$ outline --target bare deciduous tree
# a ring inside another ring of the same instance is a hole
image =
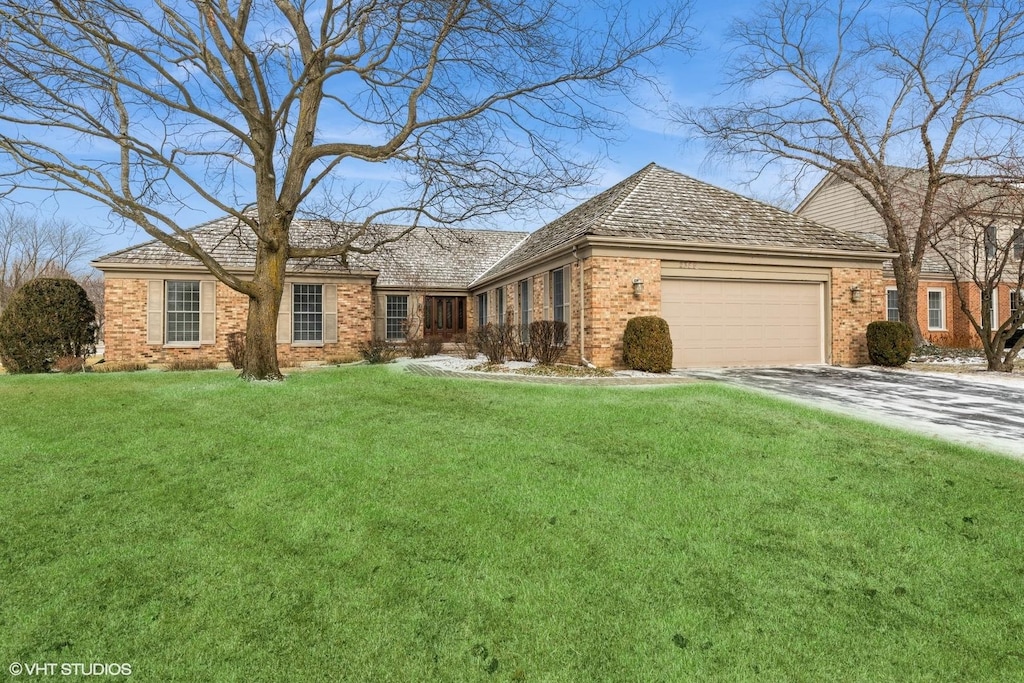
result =
[[[1024,287],[1024,192],[1021,185],[1004,179],[975,177],[962,177],[956,182],[948,184],[936,207],[936,229],[930,244],[946,263],[956,283],[955,292],[961,310],[981,341],[989,370],[1012,372],[1015,360],[1024,344],[1024,335],[1011,342],[1024,322],[1024,310],[1019,295]],[[1000,312],[997,298],[1000,285],[1009,285],[1011,310]]]
[[[9,211],[0,215],[0,311],[4,308],[11,295],[23,284],[38,276],[53,276],[72,277],[91,246],[92,236],[88,230],[64,220],[42,220],[34,216]]]
[[[952,172],[993,160],[1024,130],[1019,93],[1024,75],[1024,7],[1016,0],[893,0],[889,2],[801,0],[771,0],[758,15],[733,27],[738,50],[730,68],[730,86],[738,96],[728,105],[680,110],[678,120],[709,139],[712,151],[746,155],[766,164],[778,163],[798,178],[813,170],[835,173],[852,184],[884,221],[889,248],[900,255],[893,263],[899,294],[900,319],[911,325],[918,343],[917,287],[925,252],[936,231],[933,208]],[[921,186],[912,208],[900,197],[910,171]]]
[[[580,9],[557,0],[348,0],[313,3],[301,0],[172,0],[153,4],[118,0],[2,0],[0,6],[0,151],[14,164],[7,177],[14,183],[75,192],[90,197],[167,245],[202,262],[217,278],[249,298],[243,378],[279,379],[275,330],[288,260],[371,252],[382,245],[370,227],[377,221],[447,224],[508,209],[522,202],[587,182],[591,166],[570,148],[575,135],[607,132],[611,119],[602,114],[602,98],[628,91],[643,75],[639,69],[661,48],[687,48],[687,0],[668,2],[657,14],[640,19],[625,0]],[[362,164],[383,164],[406,180],[408,191],[384,208],[334,216],[344,226],[333,243],[311,246],[295,243],[291,223],[304,206],[338,197],[321,191],[334,177],[348,199],[345,177]],[[176,210],[199,203],[233,216],[257,237],[255,270],[250,278],[231,272],[204,251],[176,221]],[[90,145],[88,153],[71,154],[67,142]]]

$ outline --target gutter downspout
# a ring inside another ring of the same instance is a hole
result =
[[[573,246],[572,254],[575,259],[579,269],[579,289],[580,295],[579,318],[579,344],[581,364],[589,368],[595,368],[594,364],[585,358],[584,341],[584,333],[585,317],[584,308],[585,304],[584,283],[584,278],[582,260],[578,254],[578,246]]]

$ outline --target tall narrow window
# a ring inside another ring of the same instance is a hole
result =
[[[505,323],[505,291],[503,286],[495,289],[496,317],[496,321],[499,325]]]
[[[553,320],[569,324],[569,267],[564,267],[551,272],[551,303]],[[567,327],[558,342],[562,344],[567,343]]]
[[[528,336],[528,330],[531,319],[531,288],[529,279],[525,279],[518,282],[518,303],[520,314],[520,324],[524,341]]]
[[[899,307],[898,290],[895,288],[886,288],[886,320],[899,322]]]
[[[408,316],[408,295],[388,295],[386,298],[386,340],[400,340],[405,338],[405,327]]]
[[[167,344],[182,343],[200,343],[200,283],[196,281],[166,281],[166,331],[165,340]]]
[[[997,246],[997,231],[996,227],[990,225],[985,228],[984,238],[985,242],[985,254],[987,258],[993,258],[996,256]]]
[[[322,285],[306,284],[293,284],[293,307],[292,311],[293,327],[293,342],[323,342],[323,294]]]
[[[1009,293],[1010,315],[1011,317],[1015,316],[1017,312],[1020,305],[1020,291],[1012,291]]]
[[[1015,233],[1013,240],[1013,257],[1017,260],[1024,258],[1024,232],[1018,229]]]
[[[927,291],[928,309],[928,326],[930,330],[944,330],[946,326],[945,317],[945,290],[939,289],[931,289]]]
[[[488,321],[488,297],[486,292],[477,296],[477,319],[478,327],[483,327],[487,325]]]

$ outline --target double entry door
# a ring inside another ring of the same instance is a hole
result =
[[[459,334],[466,334],[466,298],[455,296],[426,296],[424,304],[424,336],[439,336],[446,341]]]

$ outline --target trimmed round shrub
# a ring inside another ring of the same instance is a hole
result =
[[[47,373],[59,358],[84,358],[94,352],[97,332],[95,308],[82,287],[73,280],[65,278],[36,278],[18,289],[0,314],[0,361],[9,373]]]
[[[910,326],[903,322],[887,321],[874,321],[867,326],[867,342],[869,358],[873,364],[888,367],[898,367],[904,365],[909,359],[914,347],[913,336]]]
[[[671,371],[673,350],[668,323],[662,318],[655,316],[643,316],[629,319],[623,337],[623,356],[625,364],[631,369],[648,372],[665,373]]]

